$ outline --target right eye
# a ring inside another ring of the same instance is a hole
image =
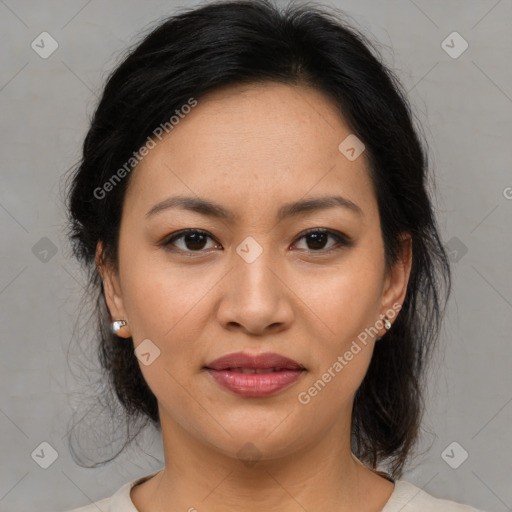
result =
[[[188,252],[205,252],[203,250],[208,237],[213,241],[213,237],[204,231],[196,229],[187,229],[174,234],[164,242],[161,244],[173,252],[175,250],[170,246],[178,246],[174,243],[179,240],[182,240],[182,247],[178,247],[179,251]]]

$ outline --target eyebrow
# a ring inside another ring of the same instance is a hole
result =
[[[146,218],[151,217],[159,212],[171,208],[179,208],[195,212],[207,216],[233,222],[235,218],[235,214],[231,211],[218,204],[208,200],[196,197],[175,196],[166,199],[153,206],[146,214]],[[362,209],[355,203],[348,199],[341,196],[329,196],[302,200],[284,205],[278,210],[277,220],[281,221],[286,218],[300,215],[309,212],[337,207],[341,207],[353,212],[360,216],[364,215]]]

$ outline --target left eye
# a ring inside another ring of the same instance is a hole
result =
[[[306,249],[313,252],[328,251],[334,248],[344,246],[348,246],[352,243],[346,237],[329,230],[316,228],[305,233],[296,240],[306,239]],[[171,246],[175,246],[183,252],[200,252],[204,249],[208,239],[214,240],[207,232],[195,229],[190,229],[177,233],[162,244],[166,247]],[[327,248],[325,246],[329,237],[336,242]],[[182,243],[182,247],[175,243],[179,239]]]
[[[349,241],[345,237],[340,234],[337,234],[329,230],[323,229],[315,229],[307,232],[301,236],[298,240],[305,239],[309,239],[309,243],[306,244],[310,247],[305,248],[308,250],[313,250],[313,252],[319,252],[319,250],[323,250],[328,251],[336,247],[336,245],[341,246],[349,245]],[[329,238],[330,237],[337,242],[326,249],[325,246],[326,242]]]

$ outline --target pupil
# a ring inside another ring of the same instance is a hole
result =
[[[327,234],[325,233],[312,233],[308,236],[313,239],[313,247],[311,247],[310,243],[308,244],[310,248],[321,248],[325,245]],[[315,243],[319,245],[315,247]]]
[[[192,234],[187,234],[185,237],[186,245],[188,249],[195,249],[199,250],[202,249],[205,243],[205,235],[204,235],[200,233],[190,233]],[[191,242],[189,241],[192,240]]]

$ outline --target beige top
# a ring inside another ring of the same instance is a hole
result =
[[[467,505],[444,499],[437,498],[429,494],[408,481],[399,479],[395,481],[395,487],[393,492],[388,501],[381,512],[485,512]],[[85,506],[68,511],[69,512],[139,512],[133,503],[130,497],[131,488],[157,474],[161,470],[125,484],[114,493],[111,497],[105,498]]]

